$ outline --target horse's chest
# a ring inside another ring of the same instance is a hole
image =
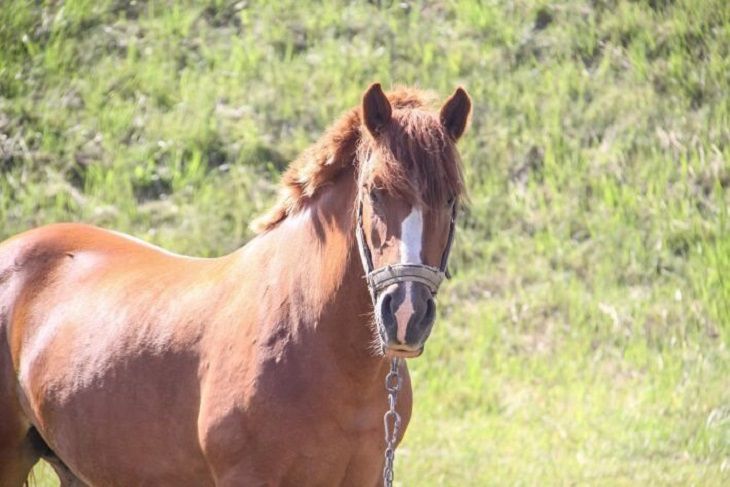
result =
[[[324,405],[320,409],[312,408],[293,409],[271,417],[270,421],[263,421],[269,425],[269,433],[258,434],[259,451],[266,452],[271,448],[279,452],[275,457],[280,461],[278,467],[284,472],[284,479],[289,479],[293,484],[304,485],[304,481],[320,484],[334,485],[353,475],[359,478],[363,475],[362,471],[377,470],[381,462],[383,446],[382,441],[382,413],[369,404],[357,409],[338,411]]]
[[[216,422],[229,425],[218,429],[216,437],[209,436],[208,446],[226,454],[227,459],[221,459],[222,464],[214,468],[239,470],[241,475],[250,475],[253,470],[262,481],[285,485],[375,485],[382,469],[384,444],[382,419],[386,402],[384,396],[380,400],[363,401],[359,404],[337,399],[337,393],[326,395],[313,392],[291,395],[268,392],[249,398],[248,407],[231,414],[230,418]]]
[[[382,466],[382,433],[376,423],[367,420],[367,424],[354,421],[345,427],[322,420],[317,423],[301,428],[296,437],[305,439],[298,444],[291,444],[292,435],[285,435],[278,440],[283,452],[281,459],[285,459],[280,466],[282,470],[282,484],[295,485],[371,485],[370,479],[376,479]]]

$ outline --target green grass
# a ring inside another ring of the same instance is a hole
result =
[[[452,265],[455,275],[441,295],[441,318],[423,358],[411,362],[415,385],[415,416],[397,458],[396,479],[403,485],[721,485],[730,483],[730,126],[730,4],[721,0],[512,2],[440,1],[412,2],[159,2],[85,1],[40,3],[8,0],[0,12],[0,237],[60,219],[83,221],[125,231],[179,252],[219,256],[249,240],[248,221],[270,205],[280,171],[344,110],[355,104],[370,81],[416,85],[448,95],[458,83],[467,87],[475,102],[472,126],[461,146],[472,201],[461,217]],[[36,470],[38,485],[56,485],[48,470]]]

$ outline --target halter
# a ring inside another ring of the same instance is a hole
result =
[[[428,288],[432,295],[436,294],[443,280],[450,277],[447,267],[449,255],[454,237],[457,211],[457,205],[455,201],[451,204],[451,215],[448,239],[438,268],[424,264],[391,264],[377,269],[373,268],[372,254],[366,242],[362,220],[363,204],[360,198],[358,203],[356,237],[366,279],[374,306],[378,296],[383,290],[392,285],[401,282],[415,282],[423,284]]]

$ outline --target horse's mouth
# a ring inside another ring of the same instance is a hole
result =
[[[382,324],[378,321],[377,331],[382,354],[388,358],[414,358],[420,356],[424,350],[424,345],[422,344],[417,348],[402,344],[397,344],[387,345],[388,341],[385,330]]]
[[[415,349],[404,347],[397,346],[393,347],[385,347],[385,356],[389,358],[414,358],[419,356],[423,353],[424,347],[422,346],[419,348]]]

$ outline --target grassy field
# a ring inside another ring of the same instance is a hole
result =
[[[0,238],[55,220],[84,221],[130,233],[179,252],[217,256],[241,246],[252,236],[246,224],[270,205],[280,171],[374,81],[427,87],[446,97],[458,83],[468,88],[475,102],[472,126],[461,144],[471,201],[461,218],[453,256],[454,278],[441,293],[441,317],[423,357],[411,362],[415,386],[415,415],[396,462],[396,480],[403,485],[730,485],[730,17],[730,3],[722,0],[438,1],[319,2],[285,1],[132,2],[101,0],[40,2],[5,0],[0,12]],[[35,474],[37,485],[56,485],[52,475],[41,465]]]

